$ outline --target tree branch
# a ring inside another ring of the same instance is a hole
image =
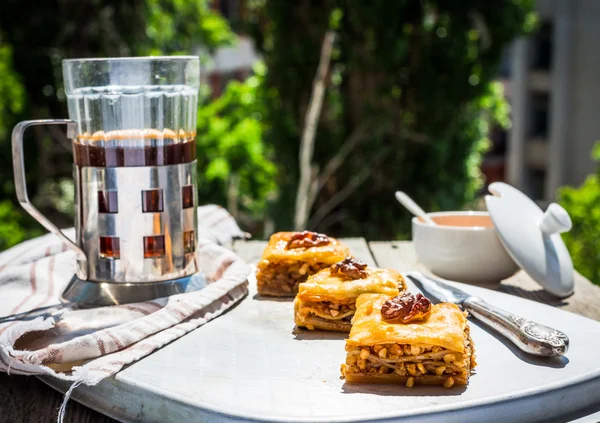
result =
[[[319,232],[326,233],[332,225],[333,225],[344,220],[347,214],[342,210],[334,212],[328,215],[318,224],[318,228]],[[316,230],[316,227],[312,228],[312,229]]]
[[[371,161],[371,163],[367,166],[346,185],[343,189],[339,191],[332,197],[322,205],[317,210],[311,219],[308,225],[309,228],[314,228],[334,209],[345,200],[370,176],[372,167],[376,165],[379,161],[389,153],[390,148],[382,148]]]
[[[312,208],[319,192],[335,172],[342,164],[346,158],[359,143],[363,140],[369,126],[370,126],[368,122],[364,122],[360,125],[359,125],[346,141],[342,145],[338,151],[328,162],[319,176],[313,180],[310,188],[308,204],[308,211]]]
[[[323,103],[326,86],[326,79],[328,72],[335,35],[334,31],[328,31],[325,35],[322,45],[320,59],[316,75],[313,81],[313,85],[311,95],[307,109],[303,131],[301,139],[299,156],[300,176],[296,198],[296,203],[294,221],[294,226],[295,230],[301,230],[305,228],[308,219],[309,207],[308,201],[311,184],[312,168],[311,164],[313,155],[316,130]]]

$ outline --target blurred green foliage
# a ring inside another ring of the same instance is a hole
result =
[[[570,214],[573,224],[572,230],[562,235],[572,257],[576,269],[582,274],[596,284],[600,285],[600,244],[599,240],[600,224],[600,143],[597,143],[592,155],[595,160],[599,162],[597,173],[590,175],[579,188],[565,187],[559,191],[559,202]]]
[[[41,2],[34,0],[3,0],[0,9],[0,251],[44,231],[16,202],[13,183],[10,135],[13,126],[20,120],[67,117],[67,113],[62,78],[61,60],[65,58],[179,54],[202,54],[206,63],[208,54],[218,47],[232,45],[236,38],[225,19],[211,7],[209,0],[96,0],[92,1],[64,0]],[[232,188],[231,180],[237,181],[240,218],[257,218],[274,186],[274,165],[267,160],[261,137],[263,125],[260,102],[255,102],[260,75],[245,82],[232,84],[213,105],[205,91],[206,100],[199,112],[198,151],[200,166],[200,193],[203,202],[216,202],[226,206],[228,188]],[[26,133],[25,156],[29,194],[34,204],[60,227],[72,226],[73,194],[71,146],[61,131],[54,128],[39,127]]]
[[[0,251],[10,247],[19,243],[26,239],[43,234],[43,230],[39,228],[27,228],[23,223],[24,219],[21,210],[14,205],[12,201],[8,200],[4,200],[0,202]]]
[[[6,141],[8,126],[11,124],[10,117],[20,113],[23,109],[25,96],[23,87],[18,76],[13,70],[12,55],[12,47],[6,43],[0,34],[0,139]]]
[[[309,227],[336,235],[357,235],[378,239],[408,235],[408,215],[393,202],[393,192],[399,188],[408,192],[430,210],[460,208],[472,200],[481,186],[479,166],[491,123],[508,126],[508,110],[499,85],[492,82],[504,48],[512,38],[530,32],[536,24],[531,0],[482,1],[402,0],[315,0],[291,3],[284,0],[249,0],[240,26],[251,33],[266,61],[248,81],[230,83],[220,98],[214,100],[204,91],[198,116],[199,193],[203,202],[214,202],[228,207],[247,230],[259,232],[266,220],[273,219],[277,230],[291,228],[298,175],[299,142],[324,32],[333,29],[338,35],[332,58],[325,103],[317,132],[314,160],[317,173],[352,139],[354,144],[340,166],[322,185],[311,213]],[[196,54],[234,43],[235,37],[226,21],[210,7],[210,0],[59,0],[51,3],[34,0],[3,0],[0,20],[0,250],[41,230],[14,202],[9,131],[18,120],[63,117],[67,115],[61,72],[62,58],[166,54]],[[71,226],[70,146],[61,134],[42,127],[26,139],[26,157],[30,195],[36,205],[60,226]]]
[[[143,19],[145,26],[145,38],[143,44],[136,47],[135,53],[139,55],[183,54],[188,56],[195,48],[203,47],[211,52],[218,47],[233,44],[235,38],[226,20],[222,18],[218,12],[210,9],[208,0],[145,0],[145,7],[146,13]]]
[[[493,122],[508,125],[507,107],[498,85],[492,83],[506,45],[515,37],[532,31],[536,23],[532,0],[515,1],[369,0],[316,0],[298,3],[292,8],[286,0],[251,1],[252,12],[248,26],[263,53],[268,72],[266,80],[268,130],[264,133],[266,141],[274,146],[277,161],[281,170],[278,180],[281,194],[270,210],[278,229],[290,228],[292,219],[299,171],[298,159],[299,141],[324,34],[333,28],[339,36],[332,58],[331,80],[316,136],[314,161],[317,169],[323,169],[335,154],[354,138],[359,138],[351,152],[319,192],[308,227],[336,235],[365,236],[370,239],[388,239],[408,236],[410,225],[409,215],[394,202],[393,192],[399,189],[406,191],[428,210],[460,209],[472,200],[482,185],[479,169],[482,154],[488,147],[488,129]]]
[[[40,230],[32,225],[32,220],[25,216],[20,207],[15,205],[14,187],[12,181],[12,159],[10,139],[10,132],[17,116],[25,109],[25,91],[20,77],[14,69],[13,60],[13,48],[6,42],[6,38],[0,29],[0,251],[38,234]],[[11,199],[2,199],[7,197]]]
[[[262,142],[264,126],[263,117],[265,113],[260,87],[265,75],[264,65],[260,64],[255,68],[255,74],[242,83],[236,81],[230,82],[225,90],[219,98],[200,107],[198,114],[198,142],[199,152],[198,169],[199,181],[198,186],[199,196],[205,201],[225,205],[231,213],[249,229],[258,222],[262,221],[268,201],[276,191],[275,177],[276,173],[275,164],[268,159],[270,152]]]

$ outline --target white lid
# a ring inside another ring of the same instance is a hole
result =
[[[572,224],[571,220],[566,210],[556,203],[550,204],[545,213],[534,202],[519,190],[505,183],[495,182],[488,187],[491,194],[485,197],[487,207],[498,235],[507,252],[521,268],[547,291],[559,297],[564,297],[572,294],[574,286],[574,272],[572,259],[559,233],[570,231]]]

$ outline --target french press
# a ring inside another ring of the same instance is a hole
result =
[[[64,300],[90,306],[107,305],[141,301],[196,289],[202,287],[195,257],[197,243],[196,126],[199,80],[199,57],[155,57],[92,59],[71,59],[63,61],[63,75],[70,119],[24,121],[14,127],[12,139],[15,185],[19,203],[44,227],[58,236],[77,256],[77,271],[63,295]],[[35,208],[29,200],[26,187],[23,157],[23,133],[30,126],[66,124],[68,138],[72,140],[74,162],[73,169],[75,192],[75,241],[69,238]]]

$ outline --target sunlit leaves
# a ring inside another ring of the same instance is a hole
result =
[[[215,11],[211,9],[208,0],[145,0],[147,15],[145,24],[146,28],[147,42],[136,48],[142,54],[173,54],[182,53],[189,54],[202,47],[212,50],[220,46],[233,44],[235,38],[226,20]]]
[[[226,205],[225,195],[233,177],[239,175],[238,202],[245,212],[258,219],[264,217],[264,210],[268,201],[276,191],[275,179],[276,167],[271,160],[271,155],[263,141],[263,133],[265,126],[263,119],[264,114],[260,79],[264,73],[264,65],[259,65],[256,70],[256,74],[243,82],[231,81],[220,97],[199,108],[198,119],[199,191],[205,198]]]
[[[18,223],[20,215],[15,209],[15,206],[9,200],[5,200],[0,203],[0,227],[0,251],[4,249],[20,242],[25,238],[26,232]]]
[[[597,173],[588,177],[584,183],[578,188],[566,187],[559,190],[559,202],[568,211],[573,223],[572,230],[562,235],[572,257],[576,269],[593,282],[600,285],[600,167],[599,162]],[[600,143],[597,143],[591,156],[600,161]]]
[[[0,151],[8,157],[11,157],[10,131],[16,116],[23,111],[25,104],[25,93],[23,85],[13,66],[12,48],[0,35]],[[24,240],[31,233],[21,225],[24,212],[10,200],[0,200],[0,251]],[[7,195],[13,195],[14,187],[12,179],[6,179],[0,188],[0,198]],[[12,176],[9,168],[7,174]]]
[[[594,147],[592,151],[592,158],[595,160],[600,162],[600,142],[594,146]]]
[[[0,251],[10,247],[30,237],[39,235],[43,232],[38,228],[31,230],[24,227],[23,222],[24,216],[19,208],[13,204],[10,200],[0,201]]]
[[[25,97],[24,92],[24,88],[18,76],[13,69],[12,60],[12,47],[7,44],[0,35],[0,145],[8,140],[5,138],[8,130],[7,125],[12,123],[11,117],[21,112],[24,106]]]

